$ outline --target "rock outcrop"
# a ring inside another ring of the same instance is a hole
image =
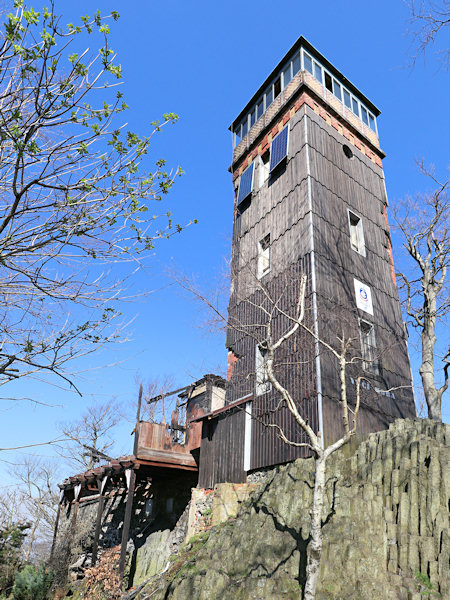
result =
[[[388,430],[370,435],[349,458],[343,450],[329,460],[327,475],[327,498],[324,515],[324,546],[317,600],[418,600],[422,598],[449,598],[449,454],[450,426],[426,420],[398,420]],[[141,591],[138,598],[185,600],[265,600],[298,599],[305,575],[309,540],[309,511],[312,495],[314,461],[301,459],[264,474],[258,488],[247,502],[243,503],[236,517],[212,528],[183,547],[178,555],[172,556],[172,568]]]

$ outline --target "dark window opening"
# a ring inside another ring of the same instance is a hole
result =
[[[264,111],[264,104],[263,97],[258,103],[256,109],[256,119],[258,120],[262,115]]]
[[[281,79],[280,77],[275,81],[274,86],[274,98],[276,98],[281,92]]]
[[[345,155],[348,159],[352,159],[353,157],[353,153],[349,146],[347,145],[343,145],[343,151]]]
[[[331,92],[333,92],[332,81],[332,79],[330,75],[326,72],[325,73],[325,87]]]

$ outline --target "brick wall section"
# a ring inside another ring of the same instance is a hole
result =
[[[230,381],[233,371],[236,361],[237,363],[238,357],[233,353],[234,352],[230,350],[228,351],[228,355],[227,364],[228,362],[227,369],[227,381]]]
[[[305,104],[307,105],[325,120],[354,146],[381,168],[382,168],[382,158],[372,150],[367,144],[357,137],[344,122],[340,122],[327,108],[312,98],[307,92],[303,92],[293,105],[288,106],[285,111],[255,148],[251,149],[238,163],[233,171],[233,181],[242,174],[244,170],[248,167],[258,154],[262,156],[269,148],[272,140],[277,134],[289,121],[298,110]]]

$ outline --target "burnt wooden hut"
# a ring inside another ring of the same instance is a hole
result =
[[[285,445],[280,439],[276,425],[282,428],[289,440],[304,442],[304,435],[265,378],[262,344],[268,318],[273,318],[273,337],[285,331],[298,302],[300,275],[306,274],[305,320],[316,337],[301,330],[278,350],[277,376],[287,386],[315,431],[320,431],[325,446],[341,435],[342,427],[339,400],[339,371],[335,360],[318,338],[335,347],[340,334],[352,339],[352,355],[361,357],[349,371],[347,384],[351,396],[357,374],[365,375],[363,395],[358,427],[361,434],[386,428],[396,418],[416,416],[406,338],[398,299],[387,214],[388,205],[377,126],[378,108],[335,67],[301,36],[263,83],[230,126],[234,141],[231,169],[235,193],[234,224],[228,330],[229,370],[225,406],[200,417],[203,422],[198,485],[208,487],[223,481],[244,482],[248,472],[308,455],[308,450]]]

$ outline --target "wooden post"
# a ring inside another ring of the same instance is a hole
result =
[[[106,474],[103,478],[97,478],[97,484],[99,491],[99,497],[96,520],[96,524],[94,538],[92,553],[92,566],[95,566],[97,559],[99,537],[101,528],[102,515],[104,506],[104,491],[108,477]]]
[[[61,491],[60,499],[58,505],[55,523],[53,536],[51,549],[50,556],[50,561],[52,560],[56,544],[57,534],[60,516],[61,509],[61,505],[64,497],[64,490]]]
[[[119,567],[119,574],[120,580],[122,583],[124,574],[126,558],[126,551],[128,542],[134,495],[136,478],[135,468],[131,468],[126,471],[127,478],[128,490],[126,506],[122,533],[121,548]],[[137,452],[138,446],[139,422],[143,391],[142,383],[139,390],[138,403],[136,418],[134,445],[133,452],[135,457]]]
[[[74,488],[74,511],[69,537],[69,548],[72,544],[76,526],[80,494],[81,496],[81,484],[77,484]]]
[[[128,485],[128,490],[126,506],[123,527],[121,545],[121,550],[119,566],[119,576],[121,581],[123,580],[126,558],[126,551],[128,542],[134,495],[136,475],[134,468],[130,468],[126,474],[130,476],[127,477]]]

